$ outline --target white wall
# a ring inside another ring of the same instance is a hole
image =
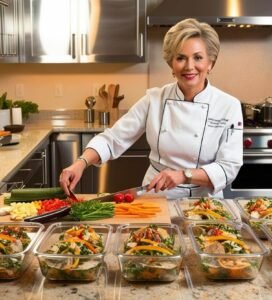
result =
[[[131,64],[0,64],[0,94],[7,91],[10,99],[24,99],[34,101],[39,104],[39,109],[83,109],[85,98],[94,94],[96,88],[105,84],[120,84],[120,94],[125,94],[125,99],[120,102],[120,109],[127,109],[140,98],[148,87],[160,86],[173,80],[170,69],[162,58],[161,47],[164,34],[168,28],[154,28],[148,28],[148,59],[147,63]],[[210,76],[211,83],[237,97],[243,102],[255,103],[268,96],[272,96],[272,27],[259,27],[251,29],[237,29],[217,28],[221,41],[221,51],[217,62]],[[24,86],[23,97],[16,96],[16,88],[18,84]],[[63,96],[56,96],[56,89],[61,85]],[[103,107],[98,99],[97,108]]]

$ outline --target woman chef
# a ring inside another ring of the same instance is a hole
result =
[[[209,24],[201,23],[194,19],[187,19],[176,24],[166,33],[163,46],[164,58],[172,70],[172,73],[177,82],[168,84],[160,88],[150,88],[146,93],[131,109],[110,128],[96,136],[89,142],[81,157],[70,166],[62,171],[60,178],[60,184],[69,195],[68,187],[73,189],[81,177],[85,168],[92,164],[101,164],[109,160],[118,158],[125,151],[145,132],[151,149],[150,156],[150,165],[143,180],[143,184],[149,184],[148,190],[162,191],[170,198],[190,196],[223,196],[222,191],[226,186],[234,180],[242,164],[242,132],[243,128],[241,106],[239,100],[211,85],[207,78],[217,59],[220,46],[219,38],[215,30]]]

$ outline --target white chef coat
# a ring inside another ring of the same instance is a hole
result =
[[[150,156],[150,165],[143,180],[143,184],[149,183],[159,172],[165,168],[176,170],[200,168],[204,169],[213,184],[214,190],[194,185],[186,185],[182,184],[173,189],[163,192],[170,198],[178,198],[188,196],[223,196],[222,191],[226,185],[234,180],[243,162],[243,149],[242,145],[243,127],[243,121],[240,101],[232,96],[214,87],[207,82],[206,88],[194,97],[193,102],[185,100],[183,94],[176,83],[168,84],[160,88],[154,88],[147,90],[146,95],[133,105],[129,111],[110,128],[96,136],[88,143],[86,148],[94,148],[100,156],[101,163],[117,158],[124,152],[145,132],[151,149]]]

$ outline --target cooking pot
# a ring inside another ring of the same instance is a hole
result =
[[[258,112],[261,110],[257,108],[255,108],[255,105],[246,103],[241,103],[242,109],[243,119],[244,121],[249,120],[255,121],[254,120],[254,113],[255,111]]]
[[[272,126],[272,97],[267,97],[264,103],[255,105],[254,116],[254,121],[255,121],[259,124],[266,126]]]

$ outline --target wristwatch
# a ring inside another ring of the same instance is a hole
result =
[[[182,171],[184,172],[183,173],[186,179],[185,183],[187,184],[191,184],[192,179],[193,175],[191,170],[190,169],[186,169]]]

